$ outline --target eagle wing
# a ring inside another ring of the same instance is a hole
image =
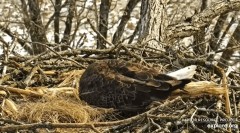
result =
[[[188,79],[178,80],[175,78],[171,76],[164,74],[159,73],[158,71],[152,68],[150,68],[134,63],[127,62],[122,60],[118,61],[119,60],[109,60],[108,64],[111,70],[115,70],[114,71],[112,79],[113,78],[122,82],[138,84],[146,88],[144,89],[143,90],[141,86],[139,89],[140,90],[147,92],[151,91],[153,89],[161,91],[172,91],[179,88],[179,89],[183,88],[185,84],[189,83],[192,80]]]
[[[191,80],[177,80],[169,75],[161,74],[157,71],[151,68],[146,67],[135,63],[131,63],[126,61],[120,60],[105,60],[103,61],[96,62],[88,66],[86,70],[83,74],[80,80],[80,91],[79,89],[80,98],[90,104],[101,107],[107,107],[114,108],[120,110],[135,110],[143,109],[147,106],[153,101],[159,99],[166,99],[170,94],[174,90],[182,87]]]

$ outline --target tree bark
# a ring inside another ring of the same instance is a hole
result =
[[[160,0],[142,0],[141,13],[141,21],[139,33],[139,41],[142,42],[148,46],[160,49],[161,47],[159,42],[163,42],[165,37],[164,38],[163,33],[166,27],[166,20],[167,22],[164,4],[163,2],[162,4]]]
[[[32,46],[33,52],[32,54],[36,55],[41,53],[45,51],[46,49],[45,45],[48,43],[46,36],[44,27],[42,22],[42,18],[41,18],[39,5],[37,0],[29,0],[28,2],[29,10],[29,14],[25,11],[27,11],[26,4],[24,0],[21,0],[24,13],[25,16],[24,23],[26,27],[29,31],[30,36],[32,41]]]
[[[107,38],[108,25],[109,9],[110,11],[111,0],[101,0],[100,11],[100,16],[98,30],[99,28],[99,33],[102,34],[103,37],[106,38]],[[101,38],[102,37],[98,35],[97,38],[98,39],[97,42],[97,47],[98,49],[102,49],[106,48],[105,41]]]
[[[120,40],[124,31],[125,27],[125,26],[130,18],[131,12],[132,12],[134,8],[140,0],[130,0],[127,5],[124,11],[124,15],[122,16],[121,21],[118,27],[116,32],[114,34],[112,43],[115,44],[117,44]]]
[[[59,44],[60,41],[59,36],[59,21],[61,6],[61,1],[63,0],[55,0],[55,8],[53,9],[55,9],[54,24],[54,40],[56,44]]]
[[[66,27],[64,31],[64,35],[61,41],[61,43],[65,44],[66,45],[68,46],[64,46],[63,45],[62,50],[67,50],[69,44],[70,36],[72,28],[72,21],[74,17],[74,14],[76,6],[76,0],[71,0],[69,1],[70,5],[69,3],[68,15],[66,19],[65,26],[66,24]]]

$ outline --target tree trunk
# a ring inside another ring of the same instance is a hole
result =
[[[146,45],[154,48],[161,49],[162,47],[160,43],[164,41],[165,37],[163,36],[164,30],[165,29],[167,24],[166,21],[166,16],[164,4],[159,0],[142,0],[141,13],[141,21],[139,33],[139,41],[142,42],[146,47]]]
[[[59,36],[60,32],[59,25],[60,15],[61,5],[61,1],[63,0],[55,0],[55,10],[54,25],[54,40],[56,44],[59,44],[60,41]]]
[[[25,25],[29,31],[30,37],[31,35],[32,45],[33,52],[32,54],[36,55],[41,53],[45,51],[46,50],[46,46],[45,46],[48,42],[46,36],[44,27],[42,21],[40,13],[40,10],[39,5],[37,0],[29,0],[28,2],[29,10],[30,14],[29,15],[23,14],[26,15],[26,19],[24,21]],[[27,9],[26,7],[26,3],[22,0],[23,7],[25,7],[26,8],[22,10],[24,11],[25,13]]]
[[[101,33],[103,37],[106,38],[107,38],[108,25],[108,21],[109,13],[111,2],[110,0],[101,0],[100,11],[99,27],[98,27],[100,35]],[[105,43],[105,41],[101,38],[102,37],[98,35],[97,38],[98,39],[97,42],[97,47],[98,49],[102,49],[106,48]]]
[[[66,45],[62,47],[62,50],[67,50],[70,45],[69,43],[71,34],[72,27],[72,23],[74,16],[76,5],[76,0],[71,0],[69,1],[70,5],[69,3],[68,15],[66,19],[65,25],[66,27],[64,31],[64,35],[61,41],[61,43],[65,44]]]

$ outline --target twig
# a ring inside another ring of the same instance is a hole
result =
[[[224,94],[226,102],[225,100],[225,104],[226,110],[227,115],[232,116],[232,113],[230,105],[229,92],[228,88],[227,84],[228,86],[227,79],[226,75],[223,69],[217,66],[216,66],[220,71],[222,74],[222,85],[225,90],[225,94]]]
[[[94,125],[91,125],[91,129],[97,133],[102,133],[97,129],[96,129]]]
[[[190,119],[190,122],[193,128],[199,132],[202,133],[207,133],[201,129],[197,128],[194,123],[193,120],[193,118],[197,111],[197,108],[193,113]]]
[[[22,123],[14,120],[2,118],[1,117],[0,121],[5,123],[18,125],[24,124]]]
[[[4,89],[3,90],[5,89],[9,91],[9,92],[21,94],[33,97],[42,97],[43,95],[29,90],[25,90],[17,88],[4,86],[0,85],[0,89]]]
[[[87,19],[87,20],[91,27],[98,36],[111,46],[114,46],[114,44],[113,44],[106,39],[99,31],[98,32],[92,23],[91,23],[90,19]]]
[[[158,124],[153,121],[154,120],[150,118],[150,122],[156,127],[160,130],[163,128]]]
[[[27,87],[28,86],[30,81],[34,75],[37,71],[39,67],[37,66],[35,66],[31,71],[31,72],[27,77],[24,82],[24,83],[26,86]]]

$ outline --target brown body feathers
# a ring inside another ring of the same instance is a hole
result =
[[[154,69],[143,66],[135,63],[131,63],[126,61],[120,60],[105,60],[103,61],[99,61],[89,65],[85,72],[83,74],[80,81],[80,88],[79,92],[80,98],[90,104],[95,106],[109,108],[113,108],[124,111],[139,111],[143,110],[153,101],[161,99],[166,99],[170,94],[174,90],[183,88],[185,84],[189,83],[190,81],[189,79],[177,80],[170,76],[160,73]]]

